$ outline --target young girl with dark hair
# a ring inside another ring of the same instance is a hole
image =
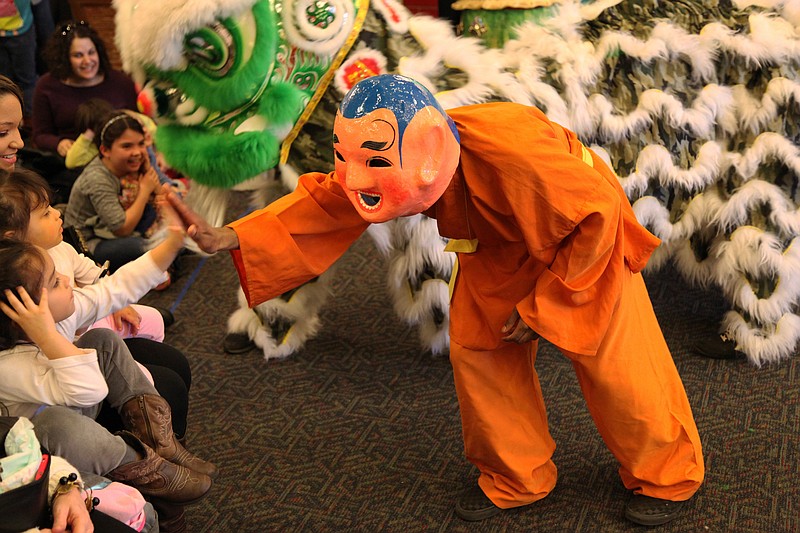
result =
[[[105,271],[62,239],[61,213],[50,206],[50,190],[48,184],[34,172],[24,169],[18,169],[10,174],[0,173],[0,236],[26,241],[47,250],[54,262],[57,271],[65,275],[72,286],[84,287],[98,283]],[[144,365],[151,376],[159,393],[167,399],[173,411],[173,430],[181,437],[185,435],[187,422],[189,390],[191,386],[191,372],[187,358],[178,350],[164,343],[164,322],[159,310],[145,305],[133,304],[114,311],[91,324],[58,325],[69,338],[86,330],[100,327],[113,330],[124,339],[136,361]],[[103,419],[104,423],[114,430],[119,424],[118,420],[112,415]]]
[[[109,261],[111,272],[142,255],[147,248],[147,238],[156,230],[157,214],[153,204],[153,195],[161,187],[156,170],[150,166],[143,127],[139,121],[124,112],[114,112],[95,135],[95,141],[100,153],[83,171],[73,186],[65,214],[65,224],[80,229],[94,258],[99,262]]]
[[[92,418],[98,414],[103,400],[119,411],[127,430],[120,433],[124,446],[123,457],[114,460],[119,464],[105,475],[112,480],[129,483],[146,495],[184,504],[201,499],[210,488],[215,467],[185,450],[175,438],[171,428],[169,407],[137,367],[124,343],[110,331],[102,329],[90,331],[73,344],[58,331],[56,324],[70,318],[86,302],[55,269],[51,258],[44,250],[28,243],[10,239],[0,239],[0,392],[0,400],[12,416],[33,417],[48,406],[67,406]],[[166,267],[182,242],[181,231],[172,236],[141,260],[151,273]],[[86,442],[86,454],[94,449],[92,442]]]

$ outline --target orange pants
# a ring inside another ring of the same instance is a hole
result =
[[[607,446],[621,464],[619,473],[626,488],[648,496],[676,501],[687,500],[697,491],[704,477],[704,466],[699,436],[685,391],[655,316],[641,274],[629,274],[625,279],[620,303],[597,355],[587,356],[563,352],[571,360],[590,412]],[[538,377],[534,367],[537,342],[524,345],[508,344],[494,351],[473,351],[452,342],[450,355],[461,414],[466,457],[480,469],[479,486],[499,508],[513,508],[544,498],[556,485],[557,471],[551,459],[556,444],[549,434],[545,407]]]

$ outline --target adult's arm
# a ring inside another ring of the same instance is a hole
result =
[[[295,190],[262,209],[228,225],[236,232],[239,245],[231,254],[249,305],[253,306],[275,297],[320,275],[334,263],[370,225],[357,212],[332,174],[310,173],[301,177]]]
[[[79,476],[77,480],[81,480],[80,475],[75,468],[62,458],[53,456],[50,473],[48,492],[52,506],[51,511],[53,518],[52,528],[43,530],[53,533],[65,533],[69,531],[76,533],[92,533],[94,529],[83,495],[76,484],[70,491],[63,493],[56,493],[61,478],[74,473]]]
[[[173,189],[162,187],[163,198],[174,208],[186,229],[187,235],[194,240],[203,251],[210,254],[225,250],[233,250],[239,247],[238,237],[235,231],[228,227],[214,227],[187,205]]]

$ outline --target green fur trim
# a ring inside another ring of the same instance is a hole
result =
[[[269,88],[269,94],[259,101],[259,114],[264,117],[268,117],[271,123],[276,124],[294,124],[302,112],[306,103],[304,93],[294,85],[286,82],[281,82],[273,85]]]
[[[241,182],[277,165],[279,154],[279,142],[273,134],[267,131],[242,133],[238,135],[209,133],[205,130],[187,128],[166,124],[159,127],[156,133],[156,144],[162,148],[169,164],[197,182],[211,187],[230,188]]]
[[[258,2],[251,8],[257,25],[257,39],[250,58],[246,63],[238,62],[235,68],[224,77],[220,78],[209,75],[200,68],[190,63],[186,69],[177,71],[162,71],[152,68],[148,70],[149,77],[166,81],[182,90],[198,104],[212,111],[227,111],[243,104],[251,98],[254,90],[272,71],[276,57],[278,35],[274,12],[270,8],[270,2]],[[236,22],[230,18],[220,21],[227,25],[236,42],[233,50],[239,54],[243,46]]]

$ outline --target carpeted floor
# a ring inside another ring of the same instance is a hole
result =
[[[603,444],[587,412],[569,361],[550,346],[542,346],[537,363],[547,405],[560,479],[555,491],[541,502],[474,525],[453,516],[453,501],[477,473],[463,457],[458,410],[448,359],[422,352],[415,331],[396,320],[385,286],[385,264],[366,236],[342,258],[320,334],[298,353],[282,360],[266,362],[258,349],[239,356],[224,355],[221,344],[228,315],[235,307],[237,278],[227,253],[207,258],[192,256],[183,259],[181,277],[166,292],[149,294],[144,301],[173,308],[177,321],[169,330],[167,341],[185,352],[191,361],[194,379],[191,395],[189,448],[219,465],[222,473],[208,497],[188,510],[191,532],[364,532],[479,531],[608,532],[645,530],[624,520],[623,511],[628,495],[617,475],[617,464]],[[647,277],[655,307],[693,407],[704,445],[707,479],[682,518],[657,530],[668,532],[800,532],[800,357],[760,370],[743,361],[721,361],[699,358],[689,351],[693,339],[714,329],[725,307],[717,292],[689,288],[671,269]],[[232,202],[233,213],[243,204],[241,198]]]

